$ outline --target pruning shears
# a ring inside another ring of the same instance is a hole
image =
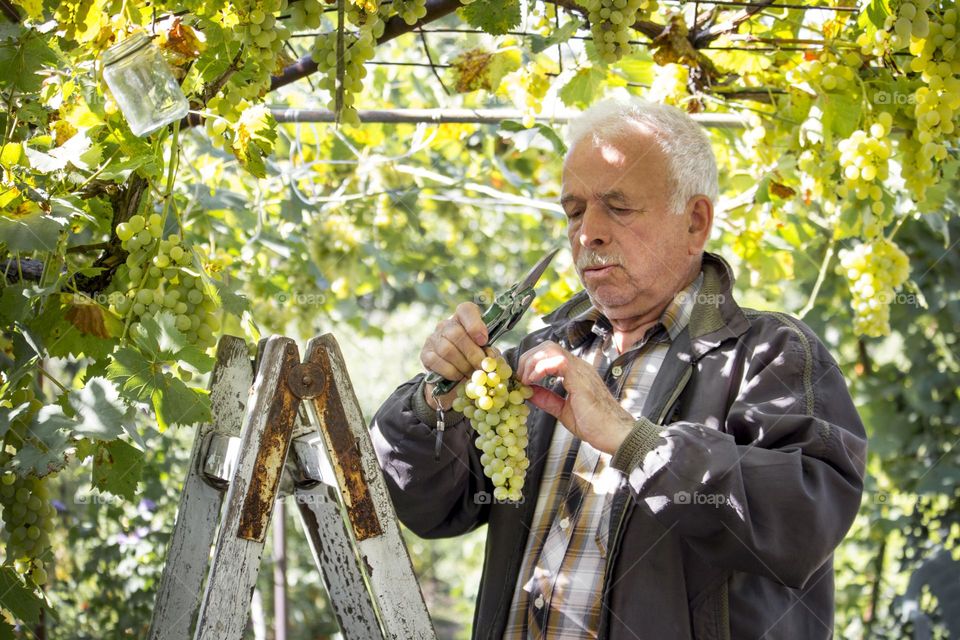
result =
[[[535,286],[546,269],[560,248],[551,251],[542,257],[524,278],[496,296],[495,301],[482,313],[482,319],[487,327],[488,339],[485,346],[490,346],[505,333],[514,327],[529,307],[536,296]],[[426,382],[435,385],[432,394],[436,399],[452,390],[460,382],[448,380],[436,373],[431,373],[426,378]],[[444,428],[443,407],[438,401],[438,416],[436,434],[435,459],[439,459]]]

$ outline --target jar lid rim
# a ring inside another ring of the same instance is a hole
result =
[[[104,65],[110,65],[142,48],[151,42],[152,38],[141,30],[133,33],[123,40],[113,45],[103,52],[102,59]]]

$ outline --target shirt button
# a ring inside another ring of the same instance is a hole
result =
[[[534,604],[537,609],[542,609],[544,605],[544,600],[542,595],[537,595],[539,596],[535,599]]]
[[[623,369],[621,366],[617,365],[612,368],[612,375],[616,378],[617,378],[622,375],[623,371]]]
[[[570,522],[569,518],[565,517],[560,520],[559,525],[561,529],[565,530],[569,527],[570,523]]]

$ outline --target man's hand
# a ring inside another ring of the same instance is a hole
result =
[[[448,380],[457,381],[471,375],[473,371],[480,368],[480,363],[486,355],[482,347],[488,340],[487,329],[478,306],[472,303],[466,302],[458,306],[453,316],[438,323],[434,332],[425,342],[420,355],[421,361],[425,368],[439,374]],[[425,399],[432,408],[437,409],[437,404],[432,393],[434,385],[428,384],[424,386]],[[456,389],[441,397],[444,408],[449,408],[456,395]]]
[[[564,398],[543,387],[534,385],[534,394],[531,401],[534,405],[554,416],[573,434],[601,451],[614,454],[634,426],[635,418],[620,406],[591,364],[565,350],[555,342],[547,341],[524,353],[519,360],[517,375],[524,384],[535,385],[547,376],[560,376],[568,396]]]

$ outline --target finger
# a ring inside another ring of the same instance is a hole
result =
[[[479,308],[475,303],[465,302],[458,305],[454,315],[464,329],[477,345],[482,346],[486,344],[488,340],[488,333],[487,328],[482,319],[482,315]]]
[[[532,404],[538,408],[555,417],[559,418],[563,410],[565,403],[565,399],[550,390],[540,386],[532,386],[533,392],[533,396],[529,399]]]
[[[451,343],[455,348],[471,365],[470,371],[480,368],[480,364],[485,355],[483,350],[466,331],[455,316],[443,323],[435,336],[438,345],[445,341]]]
[[[548,376],[564,377],[567,372],[567,357],[563,354],[552,354],[544,353],[528,362],[521,377],[521,381],[528,385],[538,383]]]
[[[458,370],[458,369],[431,349],[425,349],[421,354],[421,362],[427,370],[437,373],[446,379],[455,381],[459,380],[463,377]]]
[[[461,377],[466,377],[472,374],[475,368],[471,364],[466,357],[460,350],[458,346],[442,335],[440,335],[437,341],[435,351],[440,357],[456,368]]]

